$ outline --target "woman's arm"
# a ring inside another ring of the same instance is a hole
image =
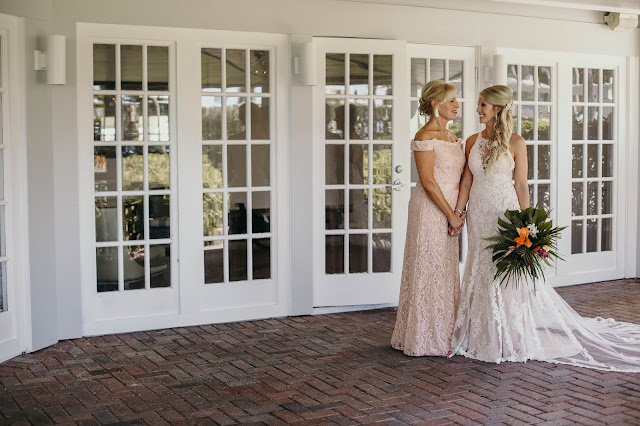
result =
[[[514,184],[521,210],[530,207],[529,188],[527,180],[528,170],[528,165],[526,144],[523,138],[517,134],[513,134],[511,140],[511,144],[515,161]]]
[[[434,203],[443,213],[447,218],[450,225],[455,228],[461,227],[463,223],[462,219],[456,214],[447,201],[434,177],[434,153],[431,149],[430,151],[414,151],[414,155],[420,183],[429,197]]]
[[[461,179],[460,184],[459,193],[456,205],[456,209],[462,211],[466,211],[466,206],[468,202],[470,190],[473,182],[473,175],[469,167],[469,155],[470,151],[474,144],[477,138],[477,135],[473,135],[468,138],[465,147],[465,154],[467,159]]]

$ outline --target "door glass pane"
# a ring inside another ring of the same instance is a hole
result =
[[[463,90],[463,60],[449,60],[449,83],[456,87],[457,96],[461,98],[464,97]]]
[[[349,184],[368,184],[368,168],[369,160],[368,156],[369,148],[368,144],[349,144],[349,160],[350,164],[349,171]]]
[[[351,234],[349,237],[349,273],[360,273],[367,272],[368,256],[368,234]]]
[[[229,212],[228,217],[228,234],[232,235],[235,234],[247,234],[247,192],[233,192],[228,194],[228,208]]]
[[[600,78],[600,69],[588,69],[588,102],[600,102],[599,94]]]
[[[551,110],[551,106],[538,106],[538,140],[545,141],[550,141],[550,130]]]
[[[530,181],[534,179],[535,169],[534,165],[535,163],[535,158],[534,153],[535,145],[527,145],[527,160],[528,164],[527,175],[527,179]]]
[[[584,106],[573,106],[572,123],[572,140],[584,140]]]
[[[534,140],[534,105],[522,105],[521,108],[522,115],[521,120],[521,135],[525,140],[529,141]]]
[[[203,193],[203,236],[219,236],[223,234],[223,193]]]
[[[456,118],[452,121],[448,123],[448,129],[452,132],[459,138],[463,138],[464,135],[463,130],[463,109],[462,107],[458,110]]]
[[[224,240],[217,240],[213,241],[204,241],[204,280],[205,284],[216,283],[220,283],[224,281]]]
[[[226,122],[227,126],[227,138],[230,140],[246,140],[246,98],[242,97],[227,97],[226,112],[227,118]]]
[[[202,140],[218,140],[222,139],[222,97],[212,96],[202,96],[201,102],[202,118]]]
[[[268,93],[270,90],[269,51],[263,50],[250,50],[250,79],[251,91],[254,93]]]
[[[513,100],[518,100],[518,65],[513,64],[509,64],[507,68],[507,83],[508,87],[512,89],[513,93]]]
[[[598,182],[587,182],[587,215],[598,215]]]
[[[374,95],[392,95],[392,62],[393,58],[392,55],[374,55],[373,72]]]
[[[97,287],[97,292],[118,291],[118,247],[98,247],[96,250],[96,265]]]
[[[615,127],[614,116],[614,107],[603,107],[602,110],[603,117],[602,120],[602,140],[614,140],[614,131]]]
[[[385,145],[375,144],[373,147],[373,184],[391,184],[392,154],[392,145]]]
[[[148,132],[148,141],[169,141],[169,96],[148,96]]]
[[[614,99],[614,74],[613,70],[603,70],[603,103],[613,103]]]
[[[422,89],[426,83],[426,60],[422,58],[411,58],[411,80],[410,97],[420,97]]]
[[[327,185],[344,184],[344,145],[327,144],[325,147],[325,182]]]
[[[546,210],[550,210],[550,184],[539,184],[538,187],[537,202],[538,200],[538,207]]]
[[[271,238],[264,238],[260,239],[252,239],[253,249],[253,280],[264,279],[271,279],[271,254],[270,250],[271,242]]]
[[[122,146],[122,191],[130,191],[143,190],[144,178],[144,161],[143,146]]]
[[[349,94],[353,95],[369,95],[369,54],[352,54],[349,56],[350,62]]]
[[[325,190],[325,229],[329,230],[332,229],[344,229],[344,190]]]
[[[603,218],[601,221],[602,230],[601,231],[601,251],[612,251],[612,245],[613,229],[612,222],[613,222],[612,218]]]
[[[374,273],[391,272],[391,233],[374,233],[372,236],[372,268]]]
[[[534,101],[534,66],[528,66],[524,65],[521,67],[522,71],[521,89],[522,95],[522,101]]]
[[[144,200],[142,196],[122,196],[123,204],[123,238],[125,241],[134,240],[145,240],[144,227]]]
[[[392,197],[390,188],[375,188],[373,191],[373,228],[382,228],[386,229],[391,228],[391,220],[392,216],[391,207],[391,201]]]
[[[95,202],[95,216],[96,242],[117,241],[118,237],[118,210],[117,197],[96,197]],[[4,234],[2,234],[1,249],[0,255],[4,256]],[[0,218],[4,224],[4,206],[0,206]]]
[[[121,65],[121,90],[142,90],[142,46],[126,45],[120,45]]]
[[[124,290],[136,290],[145,288],[145,274],[145,247],[142,245],[138,245],[134,246],[124,246],[122,250],[123,252]]]
[[[588,109],[588,126],[587,130],[588,134],[588,140],[598,140],[599,138],[598,131],[598,127],[599,107],[593,107],[589,106]]]
[[[156,288],[171,287],[171,248],[170,244],[163,244],[159,245],[149,245],[150,259],[150,288]]]
[[[573,182],[572,185],[572,216],[582,216],[584,211],[583,208],[583,182]]]
[[[226,78],[227,92],[245,92],[246,88],[246,50],[228,49],[226,51]]]
[[[572,220],[571,231],[572,240],[571,245],[571,253],[576,254],[583,253],[583,220]]]
[[[247,187],[246,152],[246,145],[227,145],[227,187]]]
[[[344,133],[345,125],[345,103],[344,99],[326,99],[325,110],[325,139],[329,140],[338,139],[344,139],[345,137]]]
[[[392,139],[392,108],[393,100],[374,99],[374,139],[379,140],[388,140]]]
[[[221,188],[223,184],[222,175],[223,171],[222,154],[222,145],[204,145],[202,148],[203,188]]]
[[[445,81],[445,60],[441,59],[430,59],[430,75],[427,81],[436,80],[440,80]]]
[[[271,231],[271,226],[270,191],[257,191],[252,193],[252,234],[267,233]]]
[[[547,102],[551,101],[551,68],[547,67],[539,66],[538,69],[538,101],[542,101]]]
[[[221,49],[211,48],[201,48],[201,88],[203,92],[222,92],[222,53]]]
[[[580,68],[573,68],[572,77],[573,84],[572,89],[572,101],[577,102],[584,102],[584,93],[585,89],[584,84],[584,69]]]
[[[141,96],[136,96],[122,95],[122,114],[121,118],[122,126],[122,140],[127,141],[143,141],[143,124],[144,116]]]
[[[170,195],[149,195],[149,239],[169,239],[171,236]]]
[[[148,146],[148,166],[149,190],[161,190],[170,189],[170,146]]]
[[[115,96],[107,95],[94,95],[93,100],[93,119],[94,141],[115,141],[116,131],[116,111]]]
[[[602,184],[602,189],[601,212],[603,214],[612,214],[612,206],[613,186],[613,182],[609,181],[603,181]]]
[[[611,144],[602,144],[602,177],[612,177],[613,175],[614,146]]]
[[[538,179],[550,179],[550,163],[551,159],[550,150],[550,145],[538,145]]]
[[[229,250],[229,281],[243,281],[248,279],[247,275],[248,271],[247,264],[247,240],[228,240]]]
[[[116,148],[115,146],[110,147],[100,146],[96,146],[94,149],[94,189],[97,192],[112,191],[117,191],[117,181]],[[0,177],[0,193],[3,189],[3,184]],[[2,160],[2,151],[0,151],[0,160]]]
[[[349,189],[349,229],[368,229],[368,189]]]
[[[147,46],[147,62],[148,90],[153,91],[169,91],[169,49],[165,46]]]
[[[345,94],[345,54],[340,54],[328,53],[326,56],[326,74],[325,93],[330,94]]]
[[[588,144],[587,147],[587,177],[598,177],[598,144]]]
[[[325,235],[325,274],[344,274],[344,235]]]
[[[115,90],[116,86],[115,58],[116,46],[111,44],[93,44],[93,90]]]
[[[266,140],[270,139],[270,107],[269,103],[270,99],[265,97],[251,97],[251,139],[256,140]]]
[[[359,140],[368,139],[369,135],[369,101],[365,99],[349,99],[350,111],[349,109],[350,117],[350,131],[349,137],[353,140]]]
[[[596,252],[598,249],[597,241],[598,235],[598,219],[587,219],[587,252]]]
[[[573,144],[572,147],[572,178],[581,178],[584,176],[583,171],[583,145],[579,144]]]
[[[270,145],[251,145],[251,181],[253,187],[266,186],[270,186]]]

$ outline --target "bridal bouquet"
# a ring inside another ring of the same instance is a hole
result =
[[[506,220],[498,219],[498,234],[487,239],[491,243],[487,248],[493,251],[492,259],[496,267],[495,279],[500,278],[500,283],[508,282],[513,279],[517,286],[521,280],[530,280],[535,287],[535,282],[540,278],[544,279],[544,266],[551,266],[551,261],[555,258],[563,260],[557,253],[556,243],[560,233],[565,227],[553,227],[552,221],[545,210],[531,207],[523,210],[508,210],[503,214]]]

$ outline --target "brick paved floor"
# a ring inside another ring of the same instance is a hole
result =
[[[450,359],[424,357],[410,358],[390,348],[389,342],[395,317],[394,308],[370,311],[278,319],[95,337],[61,342],[37,353],[21,356],[0,365],[0,424],[23,424],[72,423],[85,424],[231,424],[242,423],[269,424],[362,424],[378,422],[385,424],[640,424],[640,374],[613,373],[535,362],[494,365],[457,357]],[[563,288],[558,291],[582,314],[605,316],[640,323],[640,279]]]

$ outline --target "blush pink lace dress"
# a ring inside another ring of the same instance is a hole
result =
[[[419,182],[413,191],[409,204],[407,232],[397,318],[391,342],[392,347],[412,356],[444,356],[449,353],[460,290],[459,268],[458,264],[459,254],[458,238],[448,235],[448,219],[431,200]],[[466,161],[460,139],[454,143],[434,139],[422,141],[412,141],[411,147],[413,151],[434,151],[434,176],[449,204],[454,208],[457,201],[461,176]]]

